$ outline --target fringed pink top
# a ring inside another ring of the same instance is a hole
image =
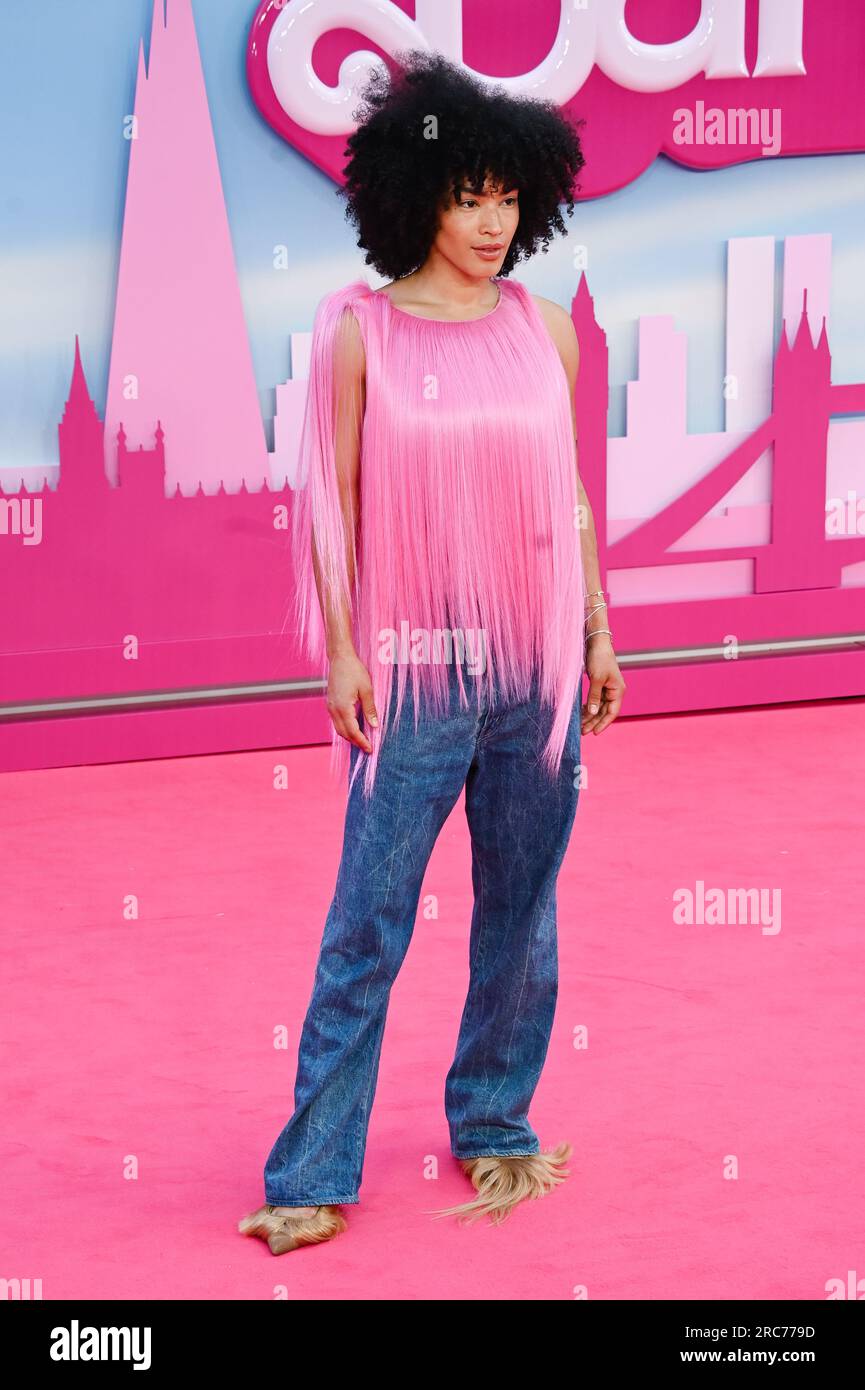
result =
[[[411,680],[417,718],[419,698],[439,712],[446,707],[449,662],[456,663],[462,689],[479,703],[483,689],[525,699],[533,672],[539,673],[541,700],[556,709],[544,755],[550,773],[558,770],[584,663],[584,583],[577,512],[576,452],[567,378],[555,343],[528,290],[518,281],[498,277],[499,301],[492,311],[473,320],[430,320],[400,309],[361,278],[323,298],[316,313],[293,514],[297,626],[301,642],[318,669],[327,669],[325,629],[316,588],[311,543],[314,538],[326,600],[349,603],[355,649],[370,673],[379,726],[363,725],[374,751],[359,755],[353,776],[364,767],[364,793],[372,792],[382,743],[401,715],[407,680]],[[365,400],[354,400],[344,372],[347,314],[358,320],[365,359]],[[340,500],[339,479],[353,447],[359,459],[360,514],[356,528]],[[332,768],[346,772],[351,745],[333,730]],[[349,586],[349,556],[355,583]]]

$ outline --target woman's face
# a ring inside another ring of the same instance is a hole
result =
[[[433,248],[468,275],[486,277],[497,274],[507,253],[519,221],[518,189],[493,185],[487,178],[482,191],[461,187],[457,196],[451,196],[441,218]]]

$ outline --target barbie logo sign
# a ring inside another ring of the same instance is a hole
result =
[[[355,128],[352,116],[370,68],[411,48],[438,52],[506,91],[551,100],[586,121],[583,190],[589,195],[613,190],[632,179],[661,151],[696,167],[719,165],[754,156],[718,144],[685,151],[672,135],[673,111],[702,98],[707,107],[713,105],[713,84],[723,82],[724,106],[774,108],[784,112],[786,154],[861,148],[863,132],[833,129],[855,120],[865,124],[855,87],[855,58],[865,40],[865,7],[857,0],[754,0],[700,0],[697,18],[691,0],[597,0],[528,0],[506,33],[512,76],[492,76],[464,62],[464,49],[482,53],[485,35],[496,29],[497,66],[501,66],[501,15],[496,0],[416,0],[413,17],[395,0],[262,0],[249,34],[247,73],[256,103],[273,127],[336,178],[340,177],[346,136]],[[324,81],[312,63],[332,36],[336,83]],[[539,35],[555,35],[544,56],[532,67],[521,72],[521,54],[543,50]],[[664,41],[636,37],[629,25],[639,22],[641,35],[682,30],[682,37]],[[346,47],[348,29],[361,34],[379,50]],[[839,99],[838,83],[849,91],[849,106]]]

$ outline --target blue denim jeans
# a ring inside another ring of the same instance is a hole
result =
[[[299,1046],[294,1113],[276,1140],[265,1163],[265,1202],[279,1206],[357,1203],[390,992],[411,940],[424,875],[437,837],[463,788],[471,840],[474,901],[469,946],[470,982],[444,1098],[452,1153],[456,1158],[537,1153],[541,1145],[526,1116],[548,1051],[558,989],[556,881],[573,825],[579,794],[581,713],[576,699],[560,771],[553,777],[539,760],[552,721],[552,709],[539,703],[536,677],[528,701],[484,697],[479,711],[472,675],[462,670],[470,707],[460,705],[455,665],[448,672],[450,708],[443,716],[422,706],[416,731],[410,681],[399,723],[383,739],[372,797],[363,800],[360,770],[348,797],[342,854]],[[367,754],[353,745],[350,769]]]

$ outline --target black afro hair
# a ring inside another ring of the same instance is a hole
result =
[[[527,259],[542,245],[545,253],[554,234],[568,232],[559,207],[573,211],[576,178],[585,162],[576,130],[553,102],[515,96],[482,80],[438,54],[412,49],[396,56],[401,68],[395,75],[383,67],[373,69],[353,116],[359,124],[346,145],[345,183],[336,194],[346,199],[346,215],[358,230],[357,245],[366,251],[365,262],[394,281],[419,268],[426,261],[436,236],[440,214],[461,185],[478,191],[488,176],[506,189],[519,189],[519,223],[498,274],[507,275],[520,260]]]

